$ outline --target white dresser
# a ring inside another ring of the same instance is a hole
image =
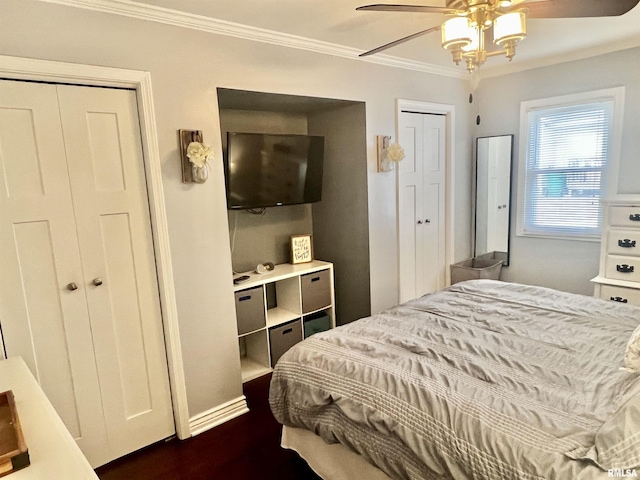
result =
[[[11,480],[98,480],[98,478],[76,443],[22,359],[19,356],[0,361],[0,391],[12,390],[15,398],[16,406],[26,445],[29,451],[30,465],[7,476]]]
[[[640,305],[640,201],[613,201],[604,203],[603,220],[603,229],[599,275],[591,280],[595,283],[595,296],[618,302]]]

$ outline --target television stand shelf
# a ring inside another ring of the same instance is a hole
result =
[[[242,377],[243,383],[271,372],[276,362],[285,351],[294,344],[319,331],[335,328],[334,285],[333,264],[317,260],[307,263],[294,265],[290,264],[275,265],[275,269],[265,274],[243,273],[251,278],[234,287]]]

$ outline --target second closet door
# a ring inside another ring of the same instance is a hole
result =
[[[399,301],[404,302],[438,290],[445,286],[446,276],[445,235],[446,161],[446,118],[442,115],[435,115],[410,112],[401,112],[399,119],[399,143],[405,148],[406,158],[398,164],[398,222],[399,244]]]

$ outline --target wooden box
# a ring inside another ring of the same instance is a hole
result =
[[[28,449],[24,440],[14,399],[13,392],[10,390],[0,394],[0,477],[7,475],[17,470],[24,468],[30,464]]]

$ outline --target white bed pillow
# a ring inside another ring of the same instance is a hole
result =
[[[640,324],[633,332],[629,341],[626,348],[624,360],[624,369],[630,372],[636,373],[640,373]]]
[[[594,459],[599,466],[605,470],[618,468],[633,469],[640,467],[640,380],[637,376],[630,388],[623,396],[623,403],[603,424],[596,434],[590,457]]]

